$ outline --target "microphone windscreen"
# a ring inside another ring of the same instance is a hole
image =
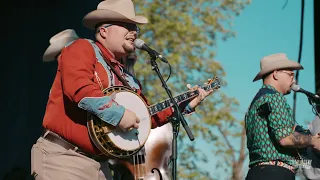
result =
[[[292,90],[296,92],[300,90],[300,86],[296,84],[293,84],[291,87]]]
[[[141,47],[146,43],[144,41],[140,39],[136,39],[134,42],[135,47],[139,49],[143,48]]]

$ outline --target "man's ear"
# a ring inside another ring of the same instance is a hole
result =
[[[99,35],[104,39],[108,38],[107,37],[108,31],[108,29],[101,27],[99,27]]]
[[[278,75],[279,77],[278,71],[274,71],[272,74],[274,79],[277,80],[278,80]]]

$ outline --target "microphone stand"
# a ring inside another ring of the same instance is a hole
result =
[[[172,150],[172,154],[171,158],[172,162],[172,174],[173,180],[177,180],[177,138],[178,136],[180,123],[181,123],[185,130],[190,140],[193,141],[194,137],[188,125],[180,111],[179,107],[173,97],[170,90],[167,85],[160,72],[158,66],[156,62],[157,56],[150,54],[149,53],[151,62],[152,70],[154,70],[157,74],[162,84],[162,86],[166,91],[173,105],[174,111],[174,116],[171,117],[170,120],[172,124],[173,130]]]

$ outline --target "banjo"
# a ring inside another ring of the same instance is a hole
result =
[[[91,139],[95,145],[101,152],[103,154],[109,157],[116,158],[127,158],[135,154],[143,147],[147,140],[150,133],[152,122],[150,117],[161,111],[172,106],[170,99],[167,99],[159,103],[148,106],[144,100],[135,92],[124,86],[114,86],[109,88],[104,89],[103,92],[106,96],[113,96],[114,101],[135,113],[140,120],[139,127],[138,129],[133,129],[126,132],[122,131],[119,127],[112,126],[91,113],[87,113],[88,122],[87,123],[88,131]],[[177,104],[195,97],[199,94],[198,90],[190,90],[174,97]],[[220,89],[220,82],[218,77],[214,77],[213,79],[209,79],[207,83],[203,86],[201,86],[204,90],[208,91],[212,89]]]

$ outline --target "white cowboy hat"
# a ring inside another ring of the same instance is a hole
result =
[[[96,25],[103,22],[112,21],[124,22],[138,24],[144,24],[148,23],[148,19],[146,17],[142,16],[136,16],[133,2],[130,0],[104,0],[98,4],[97,9],[87,14],[83,19],[83,25],[88,28],[94,30]]]
[[[256,76],[252,82],[262,79],[262,77],[276,70],[284,69],[288,69],[297,70],[303,69],[303,67],[298,63],[288,59],[287,55],[283,53],[276,53],[278,54],[274,54],[263,57],[260,61],[260,71]]]
[[[48,48],[46,50],[43,56],[43,61],[46,62],[54,61],[56,57],[62,50],[67,44],[75,40],[79,39],[79,38],[76,33],[73,29],[68,29],[63,31],[62,31],[50,38],[49,42],[50,44]]]

